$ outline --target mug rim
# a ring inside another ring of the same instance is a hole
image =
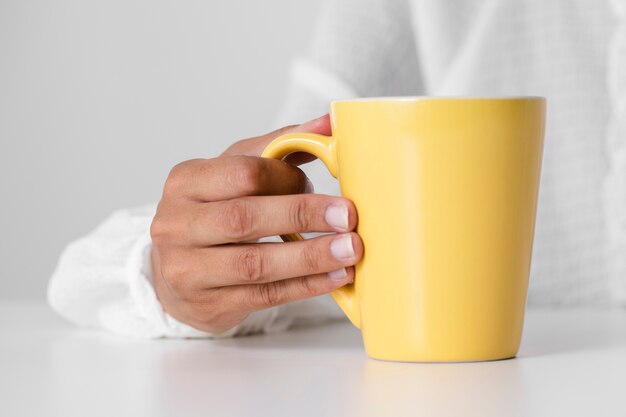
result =
[[[366,97],[347,99],[342,99],[332,100],[330,104],[339,103],[362,102],[382,101],[385,102],[410,102],[426,100],[433,100],[437,101],[446,100],[464,101],[475,100],[493,100],[491,101],[500,100],[517,100],[521,101],[526,100],[546,100],[546,97],[542,96],[463,96],[434,96],[419,95],[415,96],[392,96],[370,97]]]

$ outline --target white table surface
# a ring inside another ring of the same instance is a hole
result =
[[[130,340],[92,330],[74,328],[55,316],[43,303],[0,302],[0,416],[295,416],[567,416],[626,416],[626,311],[532,310],[528,312],[521,351],[517,359],[486,363],[430,364],[393,363],[368,359],[363,350],[358,331],[345,322],[273,335],[264,335],[227,340]]]

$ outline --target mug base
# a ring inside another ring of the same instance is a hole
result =
[[[454,359],[432,357],[418,357],[420,356],[412,357],[392,357],[384,355],[373,355],[368,353],[368,357],[375,360],[385,362],[414,363],[431,363],[435,364],[454,363],[466,363],[489,362],[501,361],[513,359],[517,357],[517,353],[490,357],[464,358]]]

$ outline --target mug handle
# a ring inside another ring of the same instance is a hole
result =
[[[304,152],[309,153],[317,157],[323,162],[330,173],[333,177],[337,178],[338,174],[335,141],[333,137],[309,133],[291,133],[279,137],[273,140],[264,150],[262,157],[278,159],[282,159],[290,154],[297,152]],[[360,311],[355,291],[354,284],[349,284],[331,292],[332,297],[356,328],[360,328]],[[280,236],[284,242],[304,240],[300,234],[295,233]]]

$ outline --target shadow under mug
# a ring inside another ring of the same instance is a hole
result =
[[[294,152],[307,152],[320,158],[333,176],[338,178],[342,195],[354,202],[359,216],[357,230],[364,244],[364,256],[356,266],[355,281],[333,292],[332,296],[355,326],[361,329],[366,351],[372,358],[401,361],[478,361],[510,358],[516,355],[521,339],[531,258],[544,137],[545,99],[540,97],[452,98],[422,97],[399,97],[333,101],[330,112],[332,137],[306,133],[287,134],[275,139],[265,150],[262,156],[280,159]],[[285,235],[284,240],[303,239],[298,235]]]

